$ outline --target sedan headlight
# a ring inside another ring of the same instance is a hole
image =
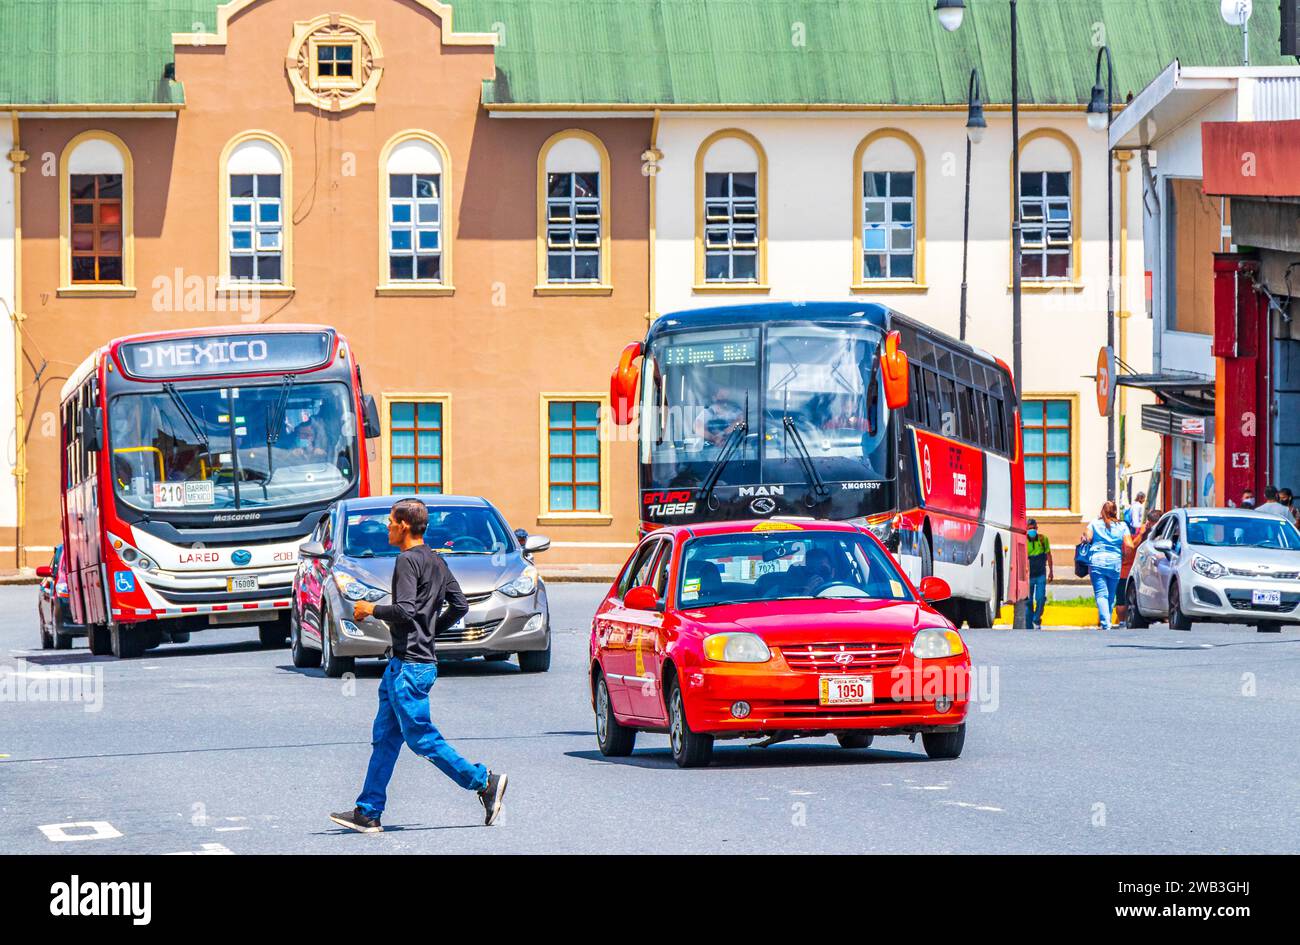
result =
[[[365,600],[373,603],[382,600],[388,593],[366,584],[347,572],[335,570],[333,574],[334,580],[340,592],[346,600],[355,601]]]
[[[708,636],[704,641],[704,651],[707,658],[714,661],[744,663],[765,663],[771,659],[771,653],[765,642],[757,635],[750,633],[721,633]]]
[[[538,579],[538,571],[535,566],[528,565],[518,577],[498,588],[500,592],[510,597],[523,597],[533,593],[537,589]]]
[[[954,630],[935,628],[926,628],[917,632],[912,642],[912,651],[919,660],[957,656],[964,652],[964,643],[958,632]]]
[[[1194,554],[1190,565],[1193,571],[1208,578],[1215,579],[1220,578],[1228,574],[1228,568],[1209,558],[1200,554]]]

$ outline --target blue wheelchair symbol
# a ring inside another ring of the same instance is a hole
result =
[[[126,593],[133,592],[136,588],[136,582],[133,572],[127,571],[120,571],[114,573],[116,591],[120,593]]]

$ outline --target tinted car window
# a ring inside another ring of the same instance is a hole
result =
[[[511,551],[515,547],[513,537],[494,509],[480,506],[439,506],[429,508],[429,519],[424,538],[427,545],[446,554],[491,554]],[[387,536],[388,509],[349,510],[343,523],[344,539],[344,554],[351,557],[373,557],[396,556],[400,550],[388,543]]]

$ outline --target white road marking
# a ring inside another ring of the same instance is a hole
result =
[[[934,791],[940,791],[949,790],[949,787],[945,785],[925,785],[923,786],[909,786],[909,789],[913,790]]]
[[[233,851],[218,843],[202,843],[198,851],[181,851],[163,855],[233,855]]]
[[[111,839],[121,837],[121,833],[107,821],[87,821],[85,822],[72,822],[48,825],[41,825],[37,828],[52,842],[67,842]],[[69,833],[69,829],[87,830],[92,832]]]
[[[250,830],[252,827],[244,826],[226,826],[222,827],[217,827],[213,828],[215,832],[229,832]]]
[[[1004,809],[993,806],[980,805],[968,802],[958,801],[946,800],[941,802],[942,804],[981,811],[988,812],[1005,812]]]

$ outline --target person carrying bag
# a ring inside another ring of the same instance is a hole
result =
[[[1133,541],[1129,528],[1120,520],[1114,501],[1106,501],[1101,508],[1100,517],[1091,524],[1081,543],[1080,548],[1086,543],[1089,547],[1087,564],[1095,595],[1100,627],[1103,631],[1111,629],[1111,618],[1115,605],[1125,547],[1132,547]]]

